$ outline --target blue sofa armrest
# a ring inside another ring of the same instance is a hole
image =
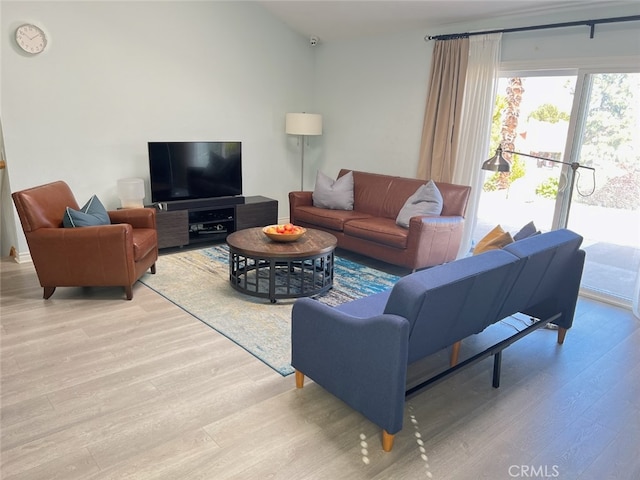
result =
[[[294,303],[292,314],[292,365],[299,372],[307,376],[389,433],[394,434],[401,430],[405,400],[407,359],[408,353],[409,322],[399,315],[382,314],[366,318],[350,315],[311,299],[301,298]]]

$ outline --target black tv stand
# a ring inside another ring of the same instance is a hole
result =
[[[268,225],[278,223],[278,204],[277,200],[259,196],[236,196],[194,200],[186,200],[156,203],[150,207],[156,207],[156,224],[158,235],[158,248],[180,247],[205,242],[217,242],[224,241],[227,235],[235,231],[248,228]]]
[[[226,196],[224,197],[217,197],[198,199],[180,200],[165,202],[157,202],[154,204],[159,210],[168,211],[172,211],[189,209],[193,209],[240,204],[245,202],[245,196]]]

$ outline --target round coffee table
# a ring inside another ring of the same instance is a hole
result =
[[[240,292],[256,297],[269,298],[273,304],[278,299],[310,296],[325,292],[332,287],[334,271],[334,251],[337,244],[336,237],[320,230],[308,229],[302,237],[294,242],[276,242],[271,240],[262,232],[262,228],[256,227],[237,231],[229,235],[226,240],[229,247],[229,276],[232,287]]]

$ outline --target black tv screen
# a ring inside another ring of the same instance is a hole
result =
[[[162,202],[242,195],[242,160],[241,142],[148,142],[149,162],[152,202]]]

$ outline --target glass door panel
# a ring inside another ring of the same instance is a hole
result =
[[[640,73],[599,73],[584,75],[582,91],[582,111],[574,136],[571,161],[596,168],[594,189],[592,172],[579,168],[568,217],[567,227],[579,233],[585,238],[583,245],[587,253],[582,282],[583,293],[588,293],[624,305],[631,305],[640,268]]]
[[[491,147],[491,156],[500,143],[507,150],[563,161],[568,134],[577,76],[573,75],[557,75],[553,76],[534,76],[501,78],[498,85],[493,120]],[[479,203],[477,222],[472,241],[476,242],[498,224],[505,230],[514,234],[529,221],[533,221],[539,230],[548,231],[554,228],[554,214],[556,207],[556,199],[566,183],[561,164],[518,155],[504,155],[511,163],[511,173],[484,172],[484,184]]]

